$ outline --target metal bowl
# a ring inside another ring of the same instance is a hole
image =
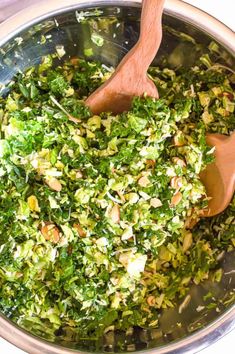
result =
[[[134,44],[138,37],[141,0],[122,1],[116,0],[97,1],[75,0],[58,0],[56,1],[41,1],[0,25],[0,74],[1,94],[7,94],[5,86],[19,70],[23,70],[29,66],[39,63],[43,55],[55,52],[57,46],[64,46],[66,54],[60,60],[66,60],[71,56],[83,56],[88,54],[90,59],[99,60],[108,65],[115,66]],[[133,334],[129,335],[122,333],[107,334],[97,342],[80,342],[74,337],[69,338],[57,333],[52,336],[47,335],[46,329],[31,333],[29,328],[23,329],[2,315],[0,315],[0,335],[7,340],[27,352],[35,354],[44,353],[53,354],[100,352],[116,352],[141,351],[147,353],[161,353],[194,353],[215,341],[235,327],[235,298],[233,293],[235,286],[235,261],[234,252],[224,254],[221,265],[225,271],[221,283],[213,283],[206,281],[199,286],[193,285],[190,290],[191,300],[189,305],[183,312],[179,311],[181,299],[175,309],[167,309],[161,313],[159,329],[151,330],[143,330],[136,328]],[[164,33],[162,45],[153,65],[169,65],[173,67],[180,65],[191,66],[201,54],[208,52],[208,46],[212,40],[218,43],[220,50],[220,61],[230,67],[234,65],[235,51],[235,34],[225,26],[207,14],[178,0],[168,0],[165,7],[164,20]],[[104,45],[100,47],[95,45],[91,40],[90,34],[95,25],[100,30],[104,39]],[[205,308],[202,312],[197,311],[198,306],[204,303],[203,298],[209,291],[213,294],[214,308]],[[226,305],[221,303],[220,299],[227,299]],[[81,21],[82,16],[87,18],[86,22]],[[120,24],[116,26],[114,19]]]

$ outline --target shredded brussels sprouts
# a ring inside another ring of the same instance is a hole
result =
[[[156,84],[161,97],[158,101],[150,98],[135,98],[131,110],[115,117],[107,112],[94,117],[84,105],[84,99],[111,75],[110,70],[98,63],[75,59],[53,69],[51,57],[45,57],[40,65],[16,76],[10,87],[10,92],[6,98],[0,98],[1,137],[0,150],[0,310],[21,326],[33,329],[40,328],[52,335],[69,327],[78,334],[81,340],[100,337],[108,328],[126,330],[134,326],[157,328],[160,310],[174,305],[177,298],[184,298],[187,294],[190,283],[199,283],[210,276],[214,281],[221,281],[222,271],[217,269],[218,257],[222,250],[232,250],[235,244],[235,198],[225,213],[218,217],[199,221],[201,210],[207,206],[207,198],[204,187],[200,181],[199,174],[213,159],[213,148],[206,146],[205,135],[207,131],[228,134],[235,126],[233,82],[234,75],[221,66],[206,67],[204,56],[199,64],[188,70],[178,70],[150,68],[149,74]],[[93,38],[100,46],[100,38]]]

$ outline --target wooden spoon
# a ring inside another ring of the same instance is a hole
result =
[[[213,164],[208,165],[204,171],[200,175],[201,180],[206,187],[207,195],[212,198],[209,201],[208,209],[205,211],[203,216],[210,217],[218,214],[225,210],[225,209],[229,204],[233,196],[235,189],[235,131],[231,136],[227,136],[219,134],[207,134],[207,145],[215,147],[215,160]]]
[[[162,17],[164,0],[143,0],[140,36],[138,42],[124,58],[118,66],[115,72],[110,79],[86,99],[86,103],[94,114],[98,114],[102,112],[107,111],[117,114],[130,109],[132,100],[134,96],[141,96],[145,94],[158,99],[158,91],[154,84],[147,76],[147,71],[159,48],[162,37]],[[229,137],[218,134],[211,134],[207,135],[207,144],[215,147],[215,162],[211,164],[201,173],[200,177],[206,188],[207,194],[210,198],[208,208],[203,215],[209,217],[216,215],[223,211],[228,205],[232,199],[235,188],[235,132]]]
[[[164,0],[143,0],[141,19],[141,26],[139,39],[135,46],[131,49],[118,66],[114,74],[104,84],[88,97],[86,104],[94,114],[98,114],[102,112],[110,112],[117,114],[130,109],[133,97],[136,96],[141,96],[145,94],[151,97],[158,98],[158,92],[156,86],[147,76],[147,71],[157,52],[161,43],[162,35],[162,17]]]

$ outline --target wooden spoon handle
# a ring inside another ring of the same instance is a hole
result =
[[[165,0],[143,0],[142,10],[141,15],[141,24],[139,40],[137,42],[134,46],[121,61],[116,70],[116,72],[122,72],[122,75],[126,76],[127,74],[129,76],[133,75],[133,79],[135,80],[143,76],[145,77],[146,73],[156,54],[160,46],[162,37],[162,28],[161,24],[162,18],[162,14]]]
[[[137,50],[136,54],[139,55],[142,61],[141,65],[143,70],[147,71],[155,56],[160,46],[162,38],[162,14],[165,0],[143,0],[142,6],[140,35],[139,40],[137,44]]]
[[[133,97],[137,96],[141,97],[145,94],[156,99],[158,98],[158,92],[154,82],[148,78],[147,71],[159,48],[162,37],[162,26],[161,24],[164,0],[143,0],[143,5],[141,19],[141,27],[139,39],[135,46],[134,46],[122,60],[116,69],[114,74],[100,87],[92,94],[87,98],[86,103],[94,114],[98,114],[102,112],[107,111],[115,113],[119,113],[130,109]]]

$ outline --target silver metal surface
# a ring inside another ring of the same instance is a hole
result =
[[[39,63],[43,55],[54,53],[56,45],[64,45],[67,54],[61,59],[67,59],[71,56],[83,56],[85,48],[92,48],[93,54],[92,59],[98,59],[106,64],[116,66],[125,53],[133,46],[138,37],[140,9],[141,1],[135,0],[124,1],[118,0],[94,1],[76,0],[59,0],[55,1],[43,1],[27,9],[0,25],[0,84],[7,84],[18,70],[23,70],[29,66]],[[221,284],[215,284],[207,281],[199,286],[193,285],[190,290],[191,300],[189,305],[182,313],[178,311],[182,298],[176,308],[167,310],[162,313],[159,321],[160,325],[159,329],[151,331],[143,330],[136,330],[132,338],[117,334],[116,340],[123,344],[122,350],[115,347],[115,343],[110,347],[110,338],[104,337],[97,348],[95,343],[79,343],[74,337],[70,342],[59,335],[51,337],[41,331],[31,334],[30,329],[26,330],[20,328],[2,315],[0,315],[0,335],[7,340],[29,353],[36,354],[57,354],[118,351],[127,352],[129,343],[135,343],[136,350],[140,350],[144,353],[195,353],[218,339],[226,333],[235,328],[235,307],[233,301],[224,306],[220,301],[227,299],[235,287],[235,260],[234,253],[227,253],[221,261],[221,267],[225,270]],[[173,67],[178,65],[191,66],[202,53],[208,52],[208,45],[213,38],[220,46],[222,55],[219,60],[228,66],[234,66],[235,48],[235,35],[231,30],[207,14],[185,3],[175,0],[167,0],[165,9],[163,41],[158,55],[154,63],[162,65],[167,61]],[[117,32],[111,20],[106,29],[102,34],[106,43],[101,47],[95,46],[90,39],[91,26],[99,26],[99,18],[108,19],[118,18],[120,25]],[[217,309],[206,309],[200,312],[195,310],[204,303],[203,298],[208,292],[212,292]],[[86,24],[78,22],[75,15],[75,10],[85,10],[91,21]],[[195,39],[198,45],[179,37],[175,31],[181,31]],[[103,11],[99,16],[93,13],[94,7]],[[41,44],[42,35],[46,39],[45,43]],[[3,86],[2,94],[6,92]]]

